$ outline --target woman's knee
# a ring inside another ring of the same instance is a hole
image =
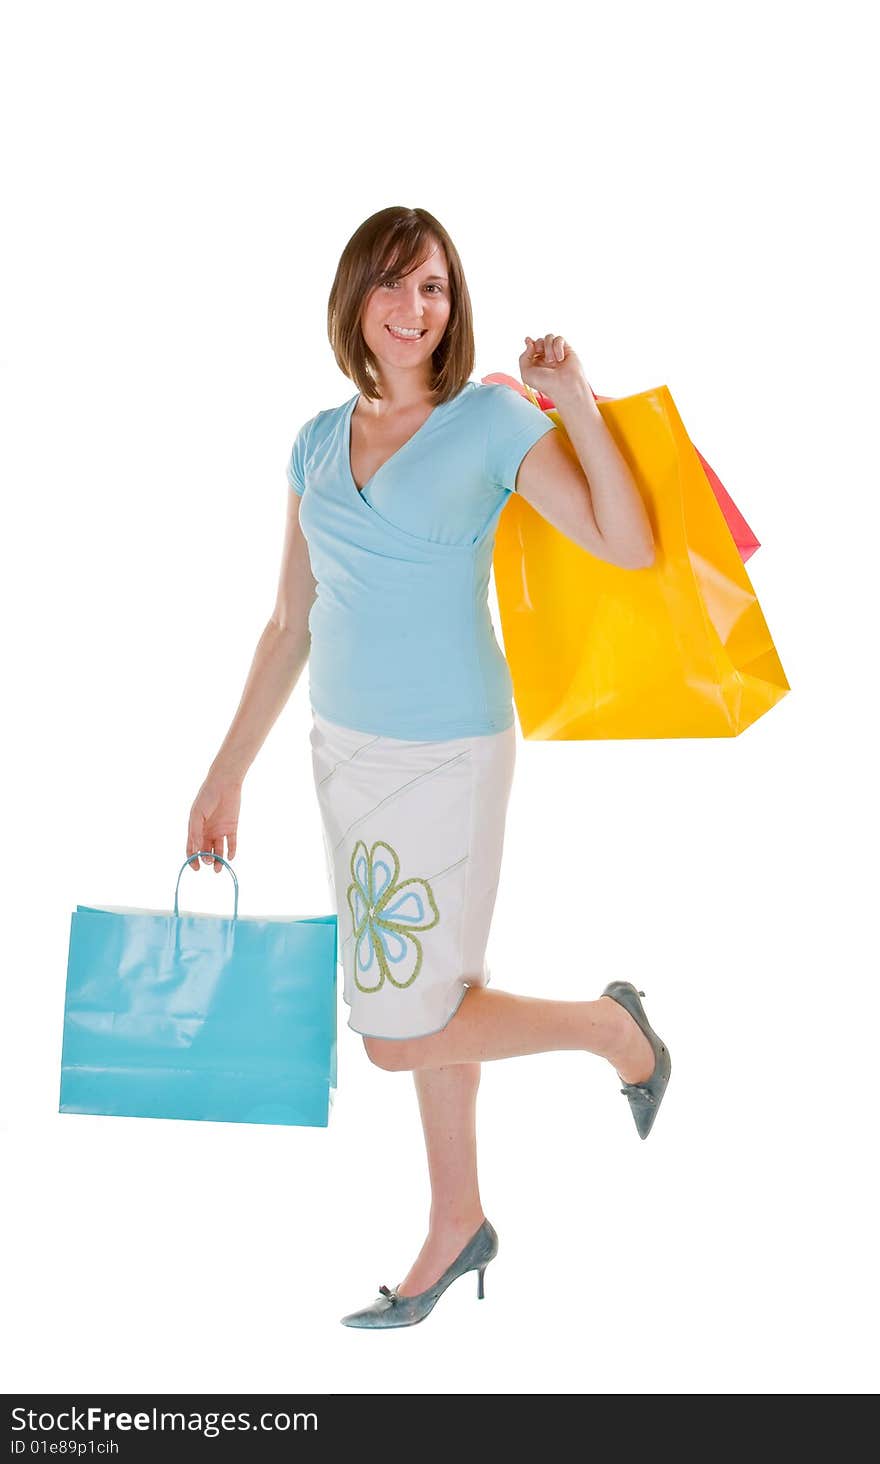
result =
[[[397,1071],[406,1070],[410,1065],[407,1052],[408,1044],[404,1039],[386,1039],[364,1036],[363,1041],[366,1053],[372,1063],[387,1071]]]

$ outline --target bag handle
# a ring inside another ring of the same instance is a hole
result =
[[[193,858],[203,854],[207,855],[213,860],[218,861],[226,867],[232,876],[235,886],[233,919],[238,919],[238,902],[239,888],[237,878],[231,865],[222,857],[210,851],[196,851],[196,855],[189,855],[185,861],[178,875],[175,891],[174,906],[174,916],[179,917],[178,900],[179,884],[183,873]]]

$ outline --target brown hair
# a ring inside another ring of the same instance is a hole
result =
[[[328,335],[337,363],[369,401],[382,397],[375,374],[377,362],[366,344],[360,326],[360,316],[369,293],[380,284],[413,271],[436,243],[445,251],[448,266],[450,297],[450,314],[444,334],[432,357],[432,387],[440,403],[449,400],[462,389],[475,366],[475,351],[471,303],[459,254],[442,224],[425,210],[391,205],[366,219],[348,241],[340,258],[328,301]]]

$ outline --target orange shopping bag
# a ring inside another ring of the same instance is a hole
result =
[[[736,736],[777,703],[790,689],[761,609],[720,505],[666,385],[625,398],[596,402],[642,493],[657,546],[654,565],[642,570],[624,569],[598,559],[559,532],[516,494],[511,494],[497,525],[493,565],[505,650],[523,737],[538,740],[567,740]],[[566,431],[558,411],[546,407],[558,430]],[[522,388],[537,406],[538,393]]]

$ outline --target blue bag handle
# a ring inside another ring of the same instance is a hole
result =
[[[183,873],[190,864],[192,859],[204,854],[213,860],[218,861],[226,867],[232,876],[235,886],[233,919],[238,919],[238,900],[239,890],[238,881],[232,866],[221,856],[217,855],[211,851],[196,851],[195,855],[189,855],[182,866],[177,878],[174,902],[174,916],[179,917],[178,900],[179,884]]]

